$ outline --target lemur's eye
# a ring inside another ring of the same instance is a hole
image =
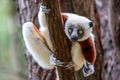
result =
[[[80,35],[84,33],[84,30],[83,29],[79,29],[78,32]]]
[[[78,32],[79,39],[80,37],[81,39],[84,35],[84,29],[83,28],[79,28],[77,32]]]
[[[69,28],[68,31],[70,33],[72,33],[73,29],[71,28]]]

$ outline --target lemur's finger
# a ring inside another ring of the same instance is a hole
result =
[[[75,66],[73,62],[71,61],[64,67],[67,69],[73,68]]]
[[[40,8],[42,11],[43,12],[48,13],[52,10],[50,9],[49,9],[45,6],[41,5]]]

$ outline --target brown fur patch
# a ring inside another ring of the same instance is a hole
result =
[[[65,24],[66,21],[68,16],[66,15],[61,14],[62,18],[63,25],[64,24]]]
[[[37,37],[43,41],[44,41],[45,44],[46,42],[45,37],[44,37],[37,27],[33,24],[33,31],[37,36]]]
[[[81,41],[79,42],[81,46],[83,54],[86,60],[91,63],[94,64],[96,59],[96,51],[95,46],[93,42],[92,37],[89,37],[87,40],[83,41]]]

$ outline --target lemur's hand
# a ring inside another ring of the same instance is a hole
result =
[[[41,10],[43,11],[41,12],[48,13],[52,10],[50,9],[48,9],[45,5],[44,7],[41,3],[40,7],[40,11]]]
[[[94,73],[94,67],[91,63],[87,62],[86,61],[86,65],[85,63],[82,70],[83,71],[84,77],[90,76],[90,75]]]
[[[50,63],[51,65],[60,66],[64,66],[64,62],[61,61],[56,59],[54,55],[52,54],[50,57]]]
[[[56,57],[52,54],[50,57],[50,64],[57,66],[61,66],[62,67],[63,66],[67,69],[69,69],[73,67],[74,67],[74,63],[71,61],[67,63],[65,63],[55,58]]]

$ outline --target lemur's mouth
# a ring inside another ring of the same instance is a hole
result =
[[[82,39],[83,39],[84,35],[84,34],[76,36],[71,36],[70,40],[71,38],[71,41],[76,42],[74,41],[78,41]]]
[[[77,41],[78,40],[78,36],[71,36],[71,40],[73,41]]]

